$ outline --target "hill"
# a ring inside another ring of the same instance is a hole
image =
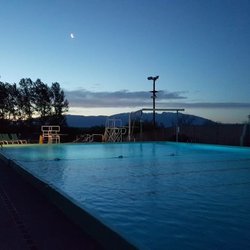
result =
[[[105,126],[106,120],[109,118],[116,119],[120,119],[123,125],[127,125],[129,121],[129,113],[123,113],[110,116],[92,116],[70,115],[66,115],[66,120],[69,127],[86,128],[97,126]],[[178,121],[179,125],[198,125],[198,126],[211,124],[216,123],[208,119],[197,116],[179,113],[178,117]],[[168,127],[175,126],[177,122],[177,118],[176,113],[168,112],[164,112],[160,114],[156,112],[156,122],[160,125],[164,127]],[[149,122],[152,121],[152,113],[143,113],[142,115],[133,113],[131,116],[131,119],[141,120]]]

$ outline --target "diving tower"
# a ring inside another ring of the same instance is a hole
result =
[[[186,110],[183,108],[142,108],[142,109],[132,112],[129,115],[129,120],[128,125],[129,123],[128,130],[128,140],[131,141],[131,136],[133,133],[135,121],[134,119],[132,124],[132,117],[134,116],[139,117],[140,125],[140,134],[142,134],[142,118],[143,112],[148,112],[160,111],[164,112],[165,111],[176,112],[176,142],[178,142],[179,138],[180,129],[179,124],[179,112],[184,111]],[[155,119],[155,118],[156,117],[152,118]],[[153,122],[155,122],[154,119]]]

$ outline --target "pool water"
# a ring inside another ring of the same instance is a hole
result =
[[[62,191],[77,201],[80,206],[98,218],[140,249],[250,249],[250,148],[228,147],[208,145],[155,142],[153,143],[125,143],[103,144],[71,144],[7,147],[3,150],[5,155],[14,160],[31,173]]]

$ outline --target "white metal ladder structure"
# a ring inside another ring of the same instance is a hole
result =
[[[122,142],[123,136],[124,135],[126,134],[126,128],[122,126],[122,121],[119,119],[107,119],[103,139],[104,142]]]
[[[60,131],[60,126],[53,125],[51,126],[43,126],[42,125],[41,130],[43,134],[42,136],[43,138],[43,143],[53,144],[54,143],[60,143],[60,135],[58,134]]]

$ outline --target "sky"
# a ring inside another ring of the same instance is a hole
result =
[[[49,85],[54,82],[59,82],[70,104],[69,114],[90,115],[108,115],[125,112],[129,112],[152,107],[151,91],[153,87],[152,81],[147,80],[147,76],[160,76],[156,83],[157,96],[155,108],[185,108],[185,113],[201,116],[218,122],[239,123],[247,121],[250,114],[250,0],[82,0],[0,0],[0,82],[19,83],[21,78],[30,78],[34,81],[38,78]]]

